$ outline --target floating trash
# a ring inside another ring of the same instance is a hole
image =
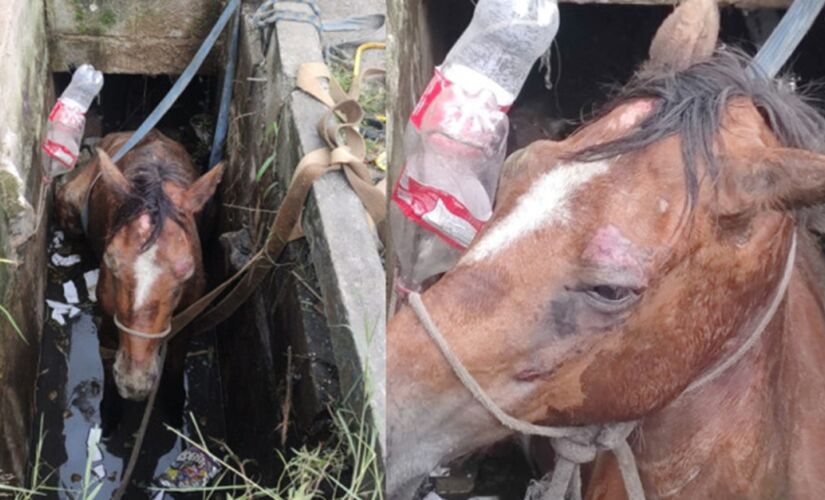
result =
[[[80,314],[81,310],[73,305],[47,299],[46,302],[49,307],[52,311],[50,317],[60,325],[66,325],[67,316],[69,318],[73,318]]]
[[[72,254],[73,255],[64,256],[58,253],[54,253],[56,254],[52,254],[51,261],[55,266],[66,267],[70,267],[75,265],[81,262],[81,258],[80,255]]]
[[[205,487],[221,470],[220,465],[202,451],[196,448],[188,448],[180,453],[173,463],[156,480],[157,484],[165,488],[198,488]]]
[[[63,287],[64,295],[66,302],[70,304],[75,304],[79,303],[79,298],[77,288],[73,281],[68,281],[63,283]]]
[[[95,269],[85,273],[83,275],[86,286],[89,299],[92,302],[97,302],[96,292],[96,288],[99,278],[99,269]]]

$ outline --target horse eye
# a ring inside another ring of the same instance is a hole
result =
[[[629,288],[605,285],[598,285],[591,288],[591,293],[597,295],[599,298],[610,301],[620,301],[625,299],[633,293]]]
[[[596,285],[585,289],[586,295],[599,305],[610,307],[621,307],[629,304],[635,301],[639,296],[639,292],[633,288],[620,286],[606,285]]]

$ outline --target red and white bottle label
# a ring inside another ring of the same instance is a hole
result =
[[[85,123],[85,112],[81,107],[75,104],[59,99],[49,114],[48,121],[54,123],[58,123],[69,129],[78,131],[81,136]],[[48,136],[43,145],[43,150],[50,156],[61,163],[68,169],[72,169],[75,165],[77,161],[77,156],[67,145],[57,141]]]
[[[420,130],[422,120],[425,113],[432,103],[444,89],[452,85],[450,81],[446,79],[440,70],[436,67],[433,77],[423,92],[410,116],[410,122],[414,125],[417,130]]]
[[[402,174],[393,191],[392,198],[405,216],[439,237],[454,248],[462,250],[466,249],[482,226],[483,222],[472,215],[465,205],[452,195],[439,189],[422,184],[408,176]]]
[[[433,77],[428,84],[418,101],[410,116],[410,122],[415,126],[416,130],[420,130],[423,118],[428,109],[440,94],[445,90],[455,84],[446,78],[439,67],[435,68]],[[509,112],[510,106],[499,106],[500,110],[505,113]]]
[[[61,99],[57,101],[50,114],[48,120],[52,122],[58,122],[74,129],[82,129],[85,123],[85,112],[79,105],[68,102]]]
[[[57,142],[47,139],[43,145],[43,150],[50,156],[61,163],[68,169],[72,169],[77,161],[77,156],[72,153],[66,146]]]

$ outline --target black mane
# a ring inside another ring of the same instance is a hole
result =
[[[678,134],[681,138],[689,205],[693,204],[699,188],[697,157],[703,161],[710,176],[716,178],[719,168],[713,150],[714,139],[719,130],[722,113],[730,101],[737,98],[749,98],[761,113],[783,146],[803,149],[821,153],[825,151],[825,120],[813,105],[815,101],[804,91],[795,91],[790,81],[749,74],[747,68],[752,58],[738,50],[720,49],[710,59],[678,72],[640,72],[619,93],[607,107],[608,111],[629,100],[639,98],[655,98],[656,102],[652,112],[633,132],[617,140],[595,145],[574,153],[574,158],[585,161],[605,159],[640,149],[667,137]]]
[[[117,208],[112,229],[110,234],[113,235],[122,228],[146,212],[150,217],[152,231],[147,239],[141,246],[141,252],[146,251],[158,238],[165,220],[169,218],[183,226],[183,215],[178,210],[163,189],[163,183],[169,181],[185,187],[192,183],[190,179],[178,169],[150,162],[137,164],[123,173],[132,186],[130,192]]]

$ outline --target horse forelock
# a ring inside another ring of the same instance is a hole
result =
[[[726,109],[733,100],[743,98],[751,101],[761,114],[782,146],[804,149],[816,152],[825,152],[825,119],[814,106],[815,100],[808,95],[809,88],[795,90],[787,78],[772,79],[747,73],[751,58],[743,52],[735,49],[721,48],[710,59],[678,72],[639,72],[609,103],[595,121],[619,106],[635,99],[652,99],[654,103],[652,110],[629,134],[614,140],[585,147],[569,155],[569,159],[580,161],[602,160],[639,150],[663,139],[676,135],[680,136],[688,204],[692,207],[699,190],[699,165],[703,164],[711,178],[716,178],[722,166],[717,161],[714,145]]]
[[[185,188],[192,180],[183,169],[168,165],[150,162],[138,164],[126,171],[125,175],[131,186],[131,190],[117,209],[113,226],[110,234],[113,235],[139,217],[145,213],[150,216],[151,231],[148,237],[141,245],[140,252],[146,252],[157,240],[167,219],[171,219],[185,229],[184,215],[175,205],[163,188],[164,183],[171,182]]]

